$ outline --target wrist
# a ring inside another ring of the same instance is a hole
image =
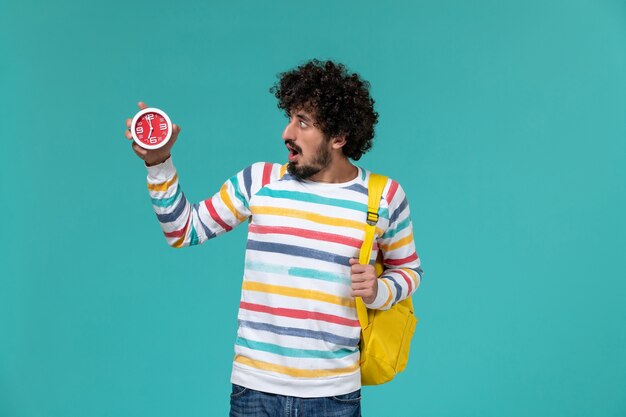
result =
[[[160,158],[153,161],[148,161],[146,160],[144,161],[146,166],[149,167],[157,165],[164,163],[168,159],[170,158],[171,154],[169,154],[163,158]]]

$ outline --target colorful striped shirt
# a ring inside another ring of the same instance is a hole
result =
[[[350,258],[357,258],[364,236],[367,208],[367,187],[369,172],[359,167],[357,178],[345,183],[322,183],[299,179],[286,172],[284,165],[259,162],[249,166],[227,180],[216,194],[200,203],[192,204],[186,198],[180,187],[176,170],[171,159],[148,169],[147,183],[153,206],[168,244],[175,248],[196,245],[230,230],[249,219],[245,265],[238,319],[238,328],[231,382],[256,390],[299,397],[318,397],[345,394],[360,388],[359,348],[360,328],[354,299],[351,295]],[[412,294],[419,285],[422,273],[415,247],[408,203],[403,189],[396,181],[389,179],[382,195],[372,257],[372,264],[381,250],[383,254],[385,269],[379,280],[377,298],[367,307],[375,309],[387,309]]]

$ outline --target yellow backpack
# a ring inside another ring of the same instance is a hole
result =
[[[356,303],[358,317],[362,328],[360,346],[361,357],[360,361],[362,385],[376,385],[385,383],[394,378],[397,373],[403,371],[407,365],[411,341],[417,322],[414,312],[412,301],[410,297],[397,303],[388,310],[368,310],[361,298],[357,296]],[[375,227],[378,220],[378,210],[381,196],[387,181],[387,177],[371,173],[368,185],[368,214],[364,241],[360,251],[359,262],[364,265],[369,263],[375,235]],[[375,266],[377,276],[381,275],[384,269],[380,250]]]

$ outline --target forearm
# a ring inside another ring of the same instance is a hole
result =
[[[418,287],[421,281],[422,272],[419,259],[416,254],[413,261],[397,266],[392,266],[385,262],[386,268],[378,279],[378,283],[377,294],[375,300],[367,305],[370,309],[386,310],[390,308],[395,304],[411,296]]]
[[[193,204],[187,200],[179,184],[177,172],[170,157],[163,163],[151,166],[147,166],[148,174],[147,178],[148,188],[154,210],[168,244],[176,248],[197,245],[230,229],[224,227],[210,217],[209,208],[214,206],[212,202],[207,203]]]
[[[389,203],[389,225],[378,241],[379,250],[382,251],[384,262],[384,269],[378,280],[377,296],[373,302],[368,304],[368,308],[385,310],[397,303],[411,296],[420,285],[422,273],[421,261],[416,252],[409,206],[403,190],[398,184],[396,188],[390,187],[392,191],[387,196]]]

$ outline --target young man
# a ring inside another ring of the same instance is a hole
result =
[[[388,180],[380,204],[378,224],[372,259],[382,250],[386,271],[377,279],[373,265],[360,265],[357,260],[363,239],[366,220],[368,171],[353,165],[371,146],[378,115],[374,110],[368,83],[339,64],[313,60],[291,71],[285,72],[271,90],[289,119],[282,135],[288,154],[288,164],[254,163],[228,179],[214,196],[196,204],[189,203],[182,192],[170,152],[181,129],[176,124],[170,142],[162,149],[147,151],[133,143],[134,152],[144,161],[148,171],[147,183],[154,208],[168,243],[175,248],[199,244],[249,220],[245,267],[238,318],[239,323],[232,374],[231,416],[289,416],[293,415],[334,416],[360,416],[359,324],[354,297],[361,297],[370,309],[386,309],[411,295],[420,284],[420,261],[415,251],[409,208],[403,189],[396,181]]]

